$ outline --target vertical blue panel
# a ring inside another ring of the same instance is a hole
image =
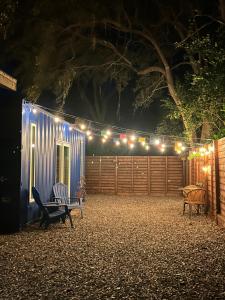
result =
[[[21,173],[21,200],[24,211],[27,211],[27,218],[23,219],[23,223],[34,220],[38,215],[38,210],[36,204],[32,202],[29,204],[29,190],[30,156],[30,129],[31,123],[36,124],[36,183],[35,185],[38,190],[43,201],[48,202],[51,196],[53,184],[55,183],[56,173],[56,142],[65,142],[70,144],[71,158],[71,163],[70,168],[71,172],[70,177],[71,180],[70,185],[71,189],[70,193],[71,197],[75,197],[78,184],[80,180],[80,168],[81,164],[84,165],[84,154],[85,134],[77,130],[69,130],[70,123],[62,121],[58,123],[55,123],[54,116],[36,106],[37,112],[35,115],[32,111],[33,105],[25,102],[23,104],[22,127],[22,134]]]

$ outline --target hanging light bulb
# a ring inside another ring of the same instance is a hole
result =
[[[110,130],[108,130],[110,129],[106,130],[106,135],[109,136],[112,134]]]
[[[187,148],[184,146],[182,146],[181,149],[183,151]]]
[[[158,139],[157,138],[154,142],[155,145],[159,145],[160,144],[160,140]]]
[[[177,145],[178,147],[182,147],[182,142],[178,142]]]
[[[89,135],[88,138],[88,140],[91,140],[89,141],[93,140],[93,136],[91,135]]]
[[[206,150],[204,147],[202,147],[198,150],[203,153],[207,151]]]
[[[137,137],[135,135],[131,135],[130,138],[131,141],[135,141]]]
[[[85,130],[86,129],[86,125],[83,123],[82,123],[79,125],[81,130]]]
[[[37,109],[35,108],[33,108],[32,111],[35,115],[37,113]]]
[[[163,146],[160,150],[162,153],[165,152],[165,148]]]
[[[123,143],[126,144],[128,140],[127,139],[126,137],[122,139]]]
[[[55,117],[54,120],[57,124],[60,120],[59,117]]]
[[[134,148],[134,144],[132,143],[129,145],[130,149],[133,149]]]
[[[102,143],[105,143],[106,141],[106,139],[104,138],[102,138]]]
[[[210,145],[208,149],[210,152],[214,152],[214,146],[212,146]]]
[[[147,144],[145,147],[146,150],[149,150],[150,148],[149,144],[148,146]]]
[[[161,147],[165,149],[166,145],[164,144],[162,144]]]
[[[143,146],[145,146],[145,141],[142,141],[141,144]]]
[[[116,140],[115,143],[116,146],[120,146],[120,141],[118,140]]]
[[[87,130],[86,133],[87,136],[90,136],[91,135],[91,131],[89,130]]]
[[[71,130],[73,129],[71,125],[69,128],[69,131],[73,131]]]

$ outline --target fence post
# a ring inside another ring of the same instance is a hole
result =
[[[165,157],[166,162],[165,160],[166,164],[166,168],[165,173],[166,171],[165,178],[165,193],[167,196],[168,190],[168,156]]]
[[[215,179],[215,187],[216,205],[216,213],[219,214],[220,214],[221,210],[220,199],[220,188],[219,165],[218,147],[218,142],[217,140],[213,142],[214,146],[214,161]]]
[[[101,193],[101,156],[99,156],[99,193]]]
[[[151,184],[150,177],[151,179],[150,175],[151,173],[150,169],[151,161],[150,162],[151,157],[149,155],[148,158],[148,177],[147,175],[148,181],[148,195],[150,195],[151,191]]]
[[[118,190],[118,156],[116,156],[115,172],[115,193],[117,196]]]

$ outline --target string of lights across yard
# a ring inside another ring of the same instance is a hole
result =
[[[119,147],[122,145],[126,145],[129,149],[133,149],[138,144],[144,147],[148,152],[153,144],[161,153],[165,152],[167,148],[173,147],[177,154],[181,155],[181,154],[186,152],[190,149],[194,147],[199,147],[200,155],[203,156],[210,154],[215,149],[209,144],[213,141],[209,139],[205,139],[203,143],[198,143],[198,139],[191,145],[188,143],[186,138],[171,135],[162,135],[154,134],[149,132],[119,127],[114,125],[110,125],[83,118],[73,115],[65,113],[61,111],[52,109],[39,105],[35,104],[31,104],[33,114],[34,113],[38,113],[38,108],[43,109],[50,112],[54,117],[55,123],[64,122],[64,119],[70,120],[70,125],[69,130],[78,129],[85,133],[89,142],[93,141],[96,137],[100,138],[102,143],[104,144],[111,140],[114,143],[115,147]],[[192,154],[195,155],[195,150]]]

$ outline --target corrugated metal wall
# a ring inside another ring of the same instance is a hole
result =
[[[69,131],[70,124],[63,121],[56,123],[53,116],[36,106],[37,112],[33,113],[33,105],[23,102],[22,125],[22,140],[21,169],[21,208],[23,211],[23,215],[27,216],[26,220],[21,221],[24,223],[36,217],[37,213],[37,208],[35,203],[29,203],[30,150],[30,127],[33,122],[36,126],[36,144],[35,148],[36,154],[36,168],[35,173],[36,181],[35,185],[39,191],[43,201],[49,201],[52,193],[52,187],[56,180],[56,142],[62,142],[69,143],[71,151],[70,174],[71,181],[70,186],[70,195],[74,197],[80,180],[80,176],[84,176],[84,163],[85,141],[85,135],[78,130]]]

